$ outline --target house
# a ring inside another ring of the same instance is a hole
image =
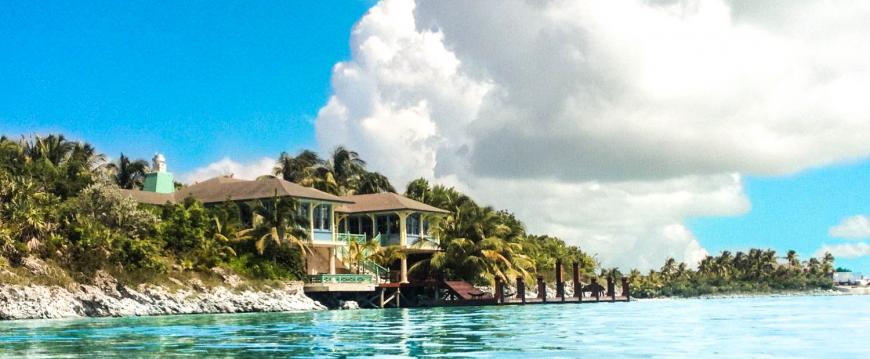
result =
[[[230,201],[245,203],[253,201],[267,201],[276,197],[291,197],[299,201],[299,212],[308,218],[308,231],[312,252],[306,259],[310,285],[308,289],[328,291],[341,288],[373,286],[379,280],[390,280],[408,283],[408,259],[413,256],[426,256],[437,251],[437,240],[430,232],[430,224],[449,212],[394,193],[383,193],[347,196],[338,196],[273,177],[268,177],[256,180],[244,180],[223,176],[196,183],[175,191],[173,176],[167,172],[164,157],[159,154],[153,158],[155,172],[147,173],[143,190],[122,190],[140,203],[155,205],[170,203],[180,203],[190,196],[208,206]],[[388,270],[373,263],[362,263],[363,275],[350,273],[349,265],[345,260],[350,241],[364,241],[377,238],[383,246],[396,245],[402,248],[407,255],[400,260],[397,278],[384,275]]]

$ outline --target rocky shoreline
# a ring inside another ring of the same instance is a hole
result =
[[[282,285],[263,289],[239,289],[234,285],[206,287],[195,280],[174,290],[151,284],[143,284],[133,288],[122,284],[108,276],[100,276],[92,285],[78,284],[73,288],[57,286],[0,284],[0,320],[88,317],[144,316],[157,315],[300,311],[323,310],[328,308],[304,295],[301,282],[289,282]]]

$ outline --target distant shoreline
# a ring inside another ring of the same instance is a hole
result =
[[[710,294],[695,296],[675,296],[647,298],[640,298],[632,297],[632,300],[644,301],[651,300],[695,299],[733,299],[746,298],[769,297],[790,297],[813,296],[840,296],[863,295],[870,295],[870,292],[864,293],[853,293],[841,291],[834,289],[815,289],[811,290],[782,291],[760,292],[742,292],[728,293]]]

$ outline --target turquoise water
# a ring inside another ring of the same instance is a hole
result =
[[[0,322],[0,355],[17,357],[124,356],[130,357],[184,355],[199,357],[243,356],[248,357],[445,356],[504,357],[768,357],[848,358],[870,357],[870,296],[768,297],[733,299],[658,300],[615,303],[419,309],[401,309],[223,315],[207,315]]]

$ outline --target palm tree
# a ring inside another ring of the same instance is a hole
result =
[[[331,158],[326,164],[333,172],[336,180],[340,186],[349,187],[353,187],[351,183],[358,179],[358,176],[365,172],[365,168],[366,162],[362,160],[357,152],[348,149],[343,146],[338,146],[333,152]]]
[[[825,252],[825,253],[822,260],[822,270],[825,274],[833,272],[833,264],[835,259],[833,255],[829,252]]]
[[[728,280],[732,276],[733,272],[733,259],[732,255],[730,251],[723,251],[715,260],[715,271],[718,277]]]
[[[789,250],[787,253],[786,258],[791,268],[800,269],[801,267],[800,261],[797,254],[795,250]]]
[[[251,239],[251,232],[254,231],[254,228],[243,229],[234,231],[228,226],[223,225],[218,217],[213,217],[213,234],[212,236],[215,241],[219,243],[244,242]],[[236,251],[227,245],[223,251],[235,257]]]
[[[304,257],[311,253],[310,244],[311,240],[306,229],[309,223],[307,218],[298,213],[298,202],[290,197],[278,197],[277,192],[273,199],[265,202],[258,201],[253,211],[261,220],[257,228],[259,236],[255,243],[255,248],[260,255],[264,254],[269,244],[279,247],[288,246],[294,246],[298,248]],[[276,261],[274,252],[271,260]]]
[[[56,135],[52,134],[45,137],[38,136],[34,136],[32,141],[23,141],[25,153],[31,161],[46,161],[58,168],[69,156],[74,149],[75,143],[67,140],[63,135]]]
[[[380,246],[377,251],[376,251],[369,256],[369,259],[381,266],[385,267],[389,267],[395,262],[407,257],[406,251],[398,245],[391,245],[389,246]],[[415,270],[413,266],[410,270],[411,271]]]
[[[665,263],[662,267],[660,271],[661,275],[668,280],[672,279],[675,273],[677,266],[676,260],[673,258],[668,258]]]
[[[387,192],[395,193],[396,191],[385,176],[376,172],[365,172],[359,176],[359,180],[356,187],[354,194],[367,194]]]
[[[688,279],[690,273],[686,264],[687,263],[681,262],[677,268],[674,274],[677,279]]]
[[[273,170],[274,175],[280,176],[285,180],[292,182],[301,184],[307,181],[311,181],[311,176],[315,173],[314,169],[324,164],[324,162],[315,152],[308,150],[303,150],[295,157],[291,156],[286,152],[282,152]]]
[[[428,204],[430,200],[431,192],[428,181],[424,178],[419,178],[412,181],[408,184],[404,195],[409,198]]]
[[[435,253],[430,259],[419,262],[414,266],[427,266],[438,274],[447,278],[456,278],[478,282],[483,281],[491,284],[498,278],[504,281],[520,276],[530,279],[530,270],[535,266],[522,252],[521,244],[509,242],[497,237],[490,237],[477,242],[463,238],[457,238],[450,241],[445,251]]]
[[[148,162],[141,159],[132,161],[127,157],[122,152],[117,162],[113,163],[109,163],[106,167],[110,175],[117,185],[122,188],[127,189],[141,188],[145,175],[149,170]]]
[[[347,249],[347,259],[351,267],[356,269],[358,275],[362,270],[361,266],[363,262],[367,260],[375,254],[381,251],[380,242],[374,238],[370,238],[365,241],[349,241]]]

